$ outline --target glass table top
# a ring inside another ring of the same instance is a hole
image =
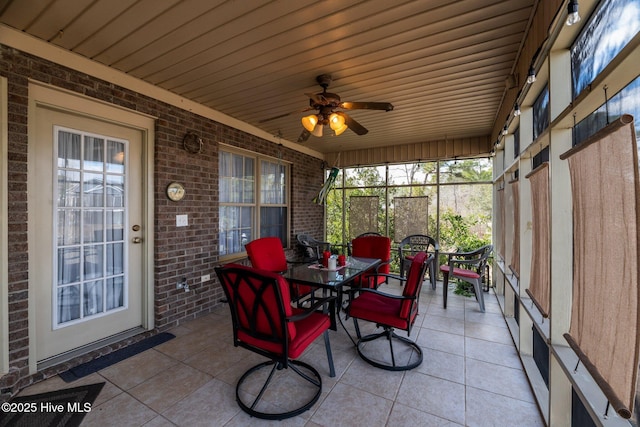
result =
[[[312,285],[325,288],[337,288],[349,282],[363,272],[376,267],[381,261],[381,259],[357,257],[347,257],[345,266],[339,267],[334,271],[330,271],[317,263],[291,265],[287,271],[283,275],[286,279],[290,281]]]

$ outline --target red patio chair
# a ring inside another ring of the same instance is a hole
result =
[[[407,277],[387,275],[405,282],[402,295],[389,294],[379,290],[365,288],[353,290],[352,295],[357,291],[359,295],[351,300],[347,310],[349,316],[353,317],[358,340],[356,344],[358,353],[362,359],[373,366],[392,371],[410,370],[420,365],[423,359],[422,350],[414,341],[394,333],[395,328],[407,331],[408,337],[418,314],[418,306],[420,293],[426,270],[434,255],[428,255],[423,251],[414,256]],[[389,343],[390,355],[385,359],[381,353],[367,348],[371,342],[383,337]],[[365,336],[361,336],[358,319],[376,323],[377,327],[382,327],[384,331]]]
[[[241,409],[253,417],[280,420],[298,415],[312,407],[321,395],[322,379],[318,371],[309,364],[296,360],[315,339],[324,334],[330,376],[335,376],[328,332],[329,328],[335,328],[335,296],[317,300],[313,306],[304,310],[291,306],[288,283],[281,275],[237,264],[230,264],[215,269],[224,290],[232,316],[234,346],[239,346],[270,359],[251,368],[242,375],[236,386],[236,400]],[[283,392],[289,393],[292,408],[275,407],[271,410],[272,405],[261,404],[263,396]],[[255,373],[266,367],[272,368],[260,390],[255,389],[255,382],[266,376]],[[302,384],[291,387],[297,382]],[[294,372],[298,377],[292,376]]]

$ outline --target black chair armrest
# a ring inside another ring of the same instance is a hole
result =
[[[306,318],[321,308],[328,303],[329,305],[328,313],[330,317],[332,330],[336,330],[335,311],[335,303],[337,296],[333,295],[331,296],[315,300],[314,304],[303,311],[291,316],[286,318],[286,322],[296,322]]]
[[[413,300],[417,299],[417,296],[407,296],[387,293],[381,291],[377,289],[365,288],[359,289],[353,289],[348,292],[352,293],[356,292],[361,293],[367,292],[376,294],[381,296],[399,300]]]

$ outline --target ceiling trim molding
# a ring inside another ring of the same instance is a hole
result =
[[[382,147],[327,153],[326,158],[327,165],[338,167],[346,167],[368,165],[377,165],[391,163],[424,162],[429,161],[460,158],[466,158],[488,156],[492,147],[489,135],[476,137],[445,139],[412,144]]]
[[[284,139],[277,135],[273,135],[242,121],[158,87],[129,75],[56,46],[4,25],[0,23],[0,43],[24,52],[89,75],[112,83],[215,121],[271,142],[319,159],[325,159],[324,154],[301,145]]]

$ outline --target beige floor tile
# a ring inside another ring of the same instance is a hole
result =
[[[110,426],[140,426],[156,417],[158,414],[128,394],[122,393],[117,396],[96,407],[93,407],[91,412],[86,415],[82,423],[82,427],[90,427],[95,426],[99,427]]]
[[[515,399],[531,402],[535,401],[533,394],[522,370],[502,366],[487,362],[467,358],[465,379],[467,387],[473,387],[494,393],[508,396]]]
[[[414,370],[419,372],[443,379],[463,384],[465,380],[465,357],[458,355],[427,348],[424,348],[424,359],[422,364]]]
[[[195,331],[190,333],[180,336],[154,347],[154,349],[180,361],[184,360],[200,352],[210,345],[214,345],[219,342],[219,341],[211,336],[208,331]]]
[[[422,328],[415,342],[424,349],[428,348],[464,356],[464,336],[423,328]]]
[[[513,340],[507,328],[497,327],[475,322],[467,322],[465,325],[465,336],[484,340],[512,346],[514,345]]]
[[[365,426],[370,427],[385,426],[394,402],[349,385],[338,383],[331,391],[322,404],[311,418],[311,421],[323,426]]]
[[[464,424],[465,410],[465,385],[445,380],[420,373],[406,376],[400,388],[396,402],[406,405],[459,424]]]
[[[467,406],[466,425],[470,427],[501,426],[536,427],[543,427],[544,423],[536,404],[516,399],[502,395],[498,395],[471,387],[467,387],[466,402]]]
[[[518,369],[522,369],[522,365],[513,345],[506,345],[469,337],[465,337],[465,356],[470,358]]]
[[[143,425],[143,427],[174,427],[177,425],[161,416],[157,416],[151,420]]]
[[[178,361],[152,349],[129,358],[102,370],[99,373],[117,386],[124,390],[128,390],[154,376],[165,371],[179,362]]]
[[[174,366],[162,373],[131,389],[129,393],[144,404],[148,406],[152,409],[159,412],[176,403],[211,379],[209,375],[183,364],[179,364]]]
[[[198,353],[184,360],[184,363],[208,374],[215,377],[232,367],[241,359],[246,357],[248,352],[247,350],[239,347],[235,347],[231,344],[225,342],[222,342],[206,347]]]
[[[396,403],[394,406],[389,419],[388,426],[409,426],[432,427],[457,427],[462,425],[436,416],[402,404]]]
[[[401,371],[396,372],[383,370],[372,366],[357,357],[346,371],[341,380],[341,383],[347,384],[368,392],[390,400],[394,400],[396,396],[405,373]]]
[[[182,399],[163,411],[162,415],[175,424],[179,426],[194,426],[198,425],[207,426],[222,426],[234,417],[241,410],[235,401],[235,388],[216,379],[212,379],[204,384]]]
[[[426,328],[459,335],[464,335],[465,329],[465,322],[461,319],[450,318],[439,316],[432,315],[426,314],[422,323],[422,328]]]

